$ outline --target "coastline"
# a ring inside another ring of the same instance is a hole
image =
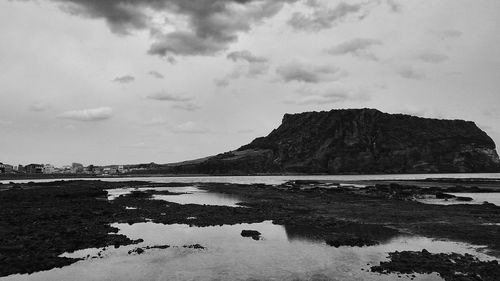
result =
[[[500,257],[500,245],[497,239],[500,235],[500,207],[492,204],[443,206],[423,204],[391,195],[399,190],[408,190],[409,186],[383,185],[374,189],[342,187],[323,189],[324,182],[300,181],[274,186],[262,184],[252,184],[196,183],[197,187],[208,192],[236,196],[242,199],[239,207],[217,206],[189,204],[185,205],[153,199],[154,194],[166,194],[153,189],[160,186],[181,186],[181,183],[158,183],[131,181],[113,182],[84,180],[18,184],[0,192],[0,228],[3,232],[0,247],[3,266],[2,275],[34,272],[69,265],[79,260],[58,257],[63,253],[87,248],[108,246],[119,247],[140,242],[116,234],[117,230],[109,227],[113,223],[125,223],[130,224],[150,222],[162,224],[183,224],[198,226],[228,225],[268,221],[285,226],[291,235],[312,236],[333,247],[344,246],[367,246],[380,243],[400,234],[417,235],[487,246],[491,255]],[[138,187],[135,191],[122,195],[111,201],[106,198],[107,189]],[[411,187],[412,192],[423,191],[417,187]]]

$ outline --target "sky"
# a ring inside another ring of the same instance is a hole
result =
[[[12,164],[47,163],[62,165],[73,163],[96,164],[168,163],[199,158],[235,149],[269,133],[280,124],[284,114],[345,108],[376,108],[384,112],[413,114],[421,117],[472,120],[500,145],[500,0],[365,0],[359,1],[307,0],[4,0],[0,2],[0,162]]]

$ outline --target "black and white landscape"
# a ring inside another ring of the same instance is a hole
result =
[[[493,0],[474,1],[458,0],[414,1],[392,0],[336,1],[318,0],[8,0],[0,4],[0,280],[425,280],[500,281],[500,161],[496,145],[500,140],[500,2]]]

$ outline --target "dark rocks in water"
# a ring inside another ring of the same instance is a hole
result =
[[[154,246],[146,247],[149,249],[166,249],[170,247],[169,245],[158,245]]]
[[[456,196],[445,193],[439,192],[435,193],[436,199],[451,199],[456,197]]]
[[[110,225],[115,222],[124,208],[120,206],[116,206],[101,198],[107,195],[104,187],[122,187],[127,183],[108,183],[97,181],[73,181],[71,182],[57,182],[23,185],[21,189],[4,190],[0,192],[0,276],[5,276],[16,273],[23,274],[65,266],[78,261],[80,259],[64,258],[59,256],[66,252],[73,252],[81,249],[134,244],[139,242],[130,239],[123,235],[116,234],[118,230]]]
[[[135,248],[135,249],[128,251],[128,253],[129,255],[134,253],[139,255],[145,252],[146,251],[142,248]]]
[[[433,254],[424,249],[421,251],[406,251],[389,253],[389,257],[390,261],[381,262],[379,266],[372,266],[370,271],[384,274],[393,273],[411,274],[414,273],[429,274],[434,272],[439,274],[444,280],[449,281],[461,280],[466,281],[496,281],[500,280],[500,266],[497,260],[489,261],[482,261],[475,257],[469,254],[459,254],[455,253],[445,254],[446,253]]]
[[[191,245],[184,245],[183,248],[196,249],[205,249],[207,248],[199,244],[193,244]]]
[[[131,255],[131,254],[135,254],[139,255],[144,253],[146,251],[144,250],[159,249],[165,249],[170,248],[170,245],[155,245],[153,246],[139,247],[128,251],[128,254]]]
[[[236,150],[203,159],[162,166],[163,172],[170,173],[237,174],[260,173],[309,173],[342,174],[397,173],[492,172],[500,172],[500,162],[493,140],[471,121],[430,119],[400,114],[387,114],[374,109],[346,109],[285,115],[281,125],[267,136],[258,138]]]
[[[455,198],[455,200],[464,202],[468,202],[473,201],[473,198],[468,197],[464,197],[458,196]]]
[[[242,230],[241,232],[241,236],[246,237],[250,237],[255,240],[259,240],[260,238],[261,233],[255,230]]]

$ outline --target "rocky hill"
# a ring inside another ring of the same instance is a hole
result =
[[[387,114],[374,109],[347,109],[285,115],[281,125],[267,136],[259,138],[236,150],[197,161],[166,165],[161,169],[165,172],[175,173],[226,174],[271,173],[313,173],[336,174],[399,173],[489,172],[500,172],[500,162],[493,140],[471,121],[429,119],[400,114]]]

